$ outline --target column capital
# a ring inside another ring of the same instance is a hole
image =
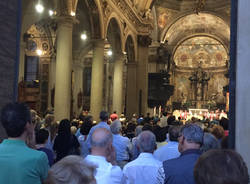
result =
[[[129,62],[125,64],[129,67],[136,67],[137,65],[137,63],[135,62]]]
[[[55,20],[58,24],[67,26],[69,27],[73,27],[73,24],[79,23],[79,22],[74,16],[66,15],[64,16],[59,16],[55,18]]]
[[[123,53],[119,52],[121,53],[116,53],[114,56],[115,60],[126,60],[127,59],[127,55]]]
[[[149,35],[138,35],[138,40],[137,38],[139,46],[146,47],[148,47],[152,42],[152,37],[151,39]]]
[[[99,38],[101,39],[91,39],[91,40],[93,43],[94,47],[104,47],[105,39]]]

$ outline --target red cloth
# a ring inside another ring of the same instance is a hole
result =
[[[229,130],[225,130],[224,133],[225,136],[228,136],[229,134]]]

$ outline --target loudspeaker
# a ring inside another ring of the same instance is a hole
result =
[[[165,106],[166,103],[170,97],[173,93],[174,89],[174,86],[168,84],[165,82],[169,80],[168,79],[169,75],[165,73],[149,73],[148,76],[148,105],[151,109],[152,108],[156,106]]]

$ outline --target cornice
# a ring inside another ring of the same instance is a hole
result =
[[[128,21],[132,24],[138,34],[143,34],[141,35],[149,34],[150,32],[153,28],[153,22],[151,16],[151,12],[149,11],[150,12],[139,13],[135,7],[136,6],[133,6],[132,2],[124,0],[109,0],[109,2],[110,2],[118,8],[121,14],[125,16]],[[105,3],[105,0],[104,1]]]

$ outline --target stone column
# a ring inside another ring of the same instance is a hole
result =
[[[136,63],[134,62],[132,63],[128,63],[127,66],[127,78],[126,99],[126,116],[130,118],[132,117],[132,115],[138,111],[138,107],[135,104],[136,100],[137,102],[136,87],[136,78],[137,80],[136,71]]]
[[[58,23],[57,38],[57,45],[56,66],[56,73],[55,94],[55,116],[56,120],[61,120],[65,118],[70,118],[71,96],[71,82],[72,54],[72,39],[73,19],[70,17],[66,17],[65,19],[61,20],[60,19]]]
[[[49,92],[48,99],[48,108],[50,109],[54,108],[52,106],[52,100],[51,102],[52,96],[52,91],[55,86],[56,72],[56,58],[54,57],[52,57],[50,61],[49,74],[49,90],[48,94]]]
[[[104,40],[98,40],[94,42],[93,59],[92,64],[91,83],[91,89],[90,106],[91,116],[92,114],[94,120],[97,121],[99,120],[99,114],[100,112],[103,108],[103,92],[104,66],[103,62],[104,58]]]
[[[149,36],[143,35],[139,35],[138,38],[138,56],[137,75],[137,94],[138,100],[137,98],[138,109],[138,113],[140,113],[146,115],[148,106],[147,104],[148,96],[148,47],[151,43],[151,39]]]
[[[113,111],[116,111],[119,116],[123,111],[122,105],[123,99],[123,69],[125,57],[122,53],[121,55],[118,55],[114,65],[114,72],[113,89],[113,103],[112,108],[113,106]]]
[[[74,105],[73,108],[73,112],[77,117],[80,114],[82,107],[78,108],[78,94],[81,92],[83,92],[83,68],[81,64],[79,63],[74,65],[74,81],[73,92],[74,90],[73,99],[74,99],[73,101]]]
[[[25,53],[26,43],[21,41],[20,46],[20,50],[19,65],[19,71],[18,82],[22,81],[23,79],[24,81],[24,77],[25,63]]]
[[[232,118],[234,117],[232,105],[235,103],[235,148],[242,156],[247,165],[250,173],[250,148],[249,144],[250,136],[250,120],[249,116],[250,112],[250,91],[249,93],[250,85],[250,79],[249,72],[250,64],[249,60],[250,56],[249,48],[250,38],[250,24],[245,23],[249,21],[250,17],[250,13],[249,9],[250,5],[250,1],[240,0],[232,3],[232,12],[233,10],[232,19],[232,27],[235,26],[232,30],[231,45],[231,56],[230,54],[231,62],[234,67],[233,69],[230,65],[231,72],[234,72],[231,70],[236,70],[236,81],[232,75],[230,77],[231,82],[230,87],[230,109],[231,113],[230,114]],[[234,94],[233,91],[236,86],[235,96],[235,102],[232,98]],[[237,4],[238,2],[238,10],[238,14],[234,11],[237,7],[235,7]],[[233,18],[238,15],[237,21]],[[235,87],[235,82],[237,83]],[[237,27],[237,31],[235,30]]]

